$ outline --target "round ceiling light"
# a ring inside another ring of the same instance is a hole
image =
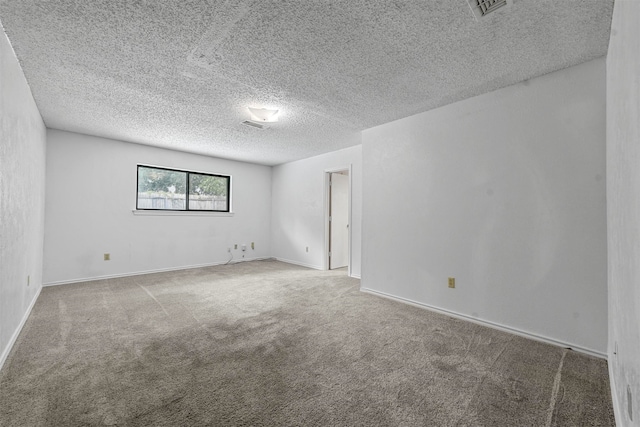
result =
[[[278,114],[279,110],[270,109],[264,108],[258,108],[248,107],[251,114],[250,120],[257,122],[278,122]]]

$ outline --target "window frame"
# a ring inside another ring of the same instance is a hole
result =
[[[232,175],[210,173],[206,172],[172,168],[142,164],[137,164],[136,171],[136,206],[135,211],[141,211],[185,213],[231,213],[231,197]],[[172,209],[150,208],[139,208],[139,191],[140,168],[154,169],[167,171],[184,173],[186,175],[185,192],[185,209]],[[214,209],[210,210],[206,209],[189,209],[189,196],[190,174],[209,176],[226,179],[226,184],[227,197],[226,210]]]

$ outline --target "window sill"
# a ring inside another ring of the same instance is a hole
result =
[[[233,217],[235,213],[231,212],[219,212],[197,211],[182,211],[160,210],[137,210],[133,209],[132,211],[133,215],[148,216],[198,216],[221,217]]]

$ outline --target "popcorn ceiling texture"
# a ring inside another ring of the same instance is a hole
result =
[[[0,0],[0,18],[24,71],[47,127],[250,162],[274,165],[360,144],[359,131],[606,55],[614,0],[519,0],[477,21],[465,0],[424,0],[375,2],[347,0],[278,1],[206,0],[155,1],[147,0]],[[249,117],[247,106],[280,108],[280,121],[267,130],[257,130],[240,124]]]

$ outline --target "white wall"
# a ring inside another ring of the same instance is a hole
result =
[[[362,206],[362,146],[355,146],[349,148],[318,156],[273,167],[272,188],[272,255],[281,260],[313,268],[321,269],[325,268],[325,213],[326,209],[325,178],[326,171],[352,167],[351,180],[352,184],[351,193],[352,216],[350,225],[352,254],[351,267],[351,276],[360,277],[361,271],[361,228]]]
[[[16,57],[0,24],[0,369],[4,362],[42,286],[42,257],[43,249],[45,170],[45,127]]]
[[[365,131],[363,135],[363,288],[421,303],[604,355],[607,342],[607,307],[605,171],[605,62],[603,58]],[[447,288],[447,277],[456,277],[456,289]]]
[[[271,167],[236,162],[56,130],[48,130],[45,243],[44,250],[44,283],[48,284],[195,266],[223,263],[230,259],[226,249],[233,244],[248,244],[245,259],[270,257],[271,187]],[[150,216],[132,214],[135,208],[137,164],[146,164],[206,172],[232,175],[232,190],[233,216],[191,214]],[[240,249],[232,251],[236,259],[243,257]],[[103,261],[103,253],[110,253],[111,261]],[[251,250],[250,242],[255,242],[255,250]]]
[[[611,35],[607,61],[607,206],[609,265],[609,365],[613,399],[617,423],[622,426],[640,425],[640,111],[640,1],[615,0]],[[628,389],[632,392],[633,408],[633,423],[628,412]]]

